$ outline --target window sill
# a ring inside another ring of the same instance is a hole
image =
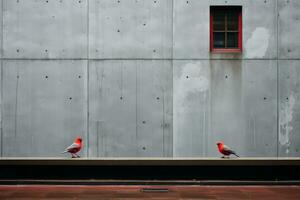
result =
[[[213,49],[209,51],[212,53],[242,53],[242,50],[240,49]]]

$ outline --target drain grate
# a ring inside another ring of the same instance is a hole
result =
[[[141,192],[146,193],[165,193],[169,192],[169,189],[167,188],[143,188],[142,187]]]

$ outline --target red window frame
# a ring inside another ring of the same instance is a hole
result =
[[[241,53],[242,51],[242,6],[210,6],[210,52],[215,53]],[[228,10],[232,9],[234,8],[239,9],[238,20],[238,47],[236,48],[215,48],[214,45],[214,34],[213,23],[213,15],[214,9],[221,9]]]

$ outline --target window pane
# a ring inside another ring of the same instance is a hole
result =
[[[238,52],[234,50],[240,48],[238,47],[242,44],[239,44],[239,39],[241,36],[242,32],[240,29],[240,23],[242,12],[242,6],[210,6],[211,24],[211,34],[213,38],[211,46],[211,51],[214,51],[215,48],[218,52],[221,49],[227,49],[226,52],[230,52],[230,48],[234,52]]]
[[[225,33],[223,32],[215,32],[214,35],[214,45],[213,43],[214,48],[225,48]]]
[[[235,11],[231,11],[233,12],[228,12],[227,17],[227,30],[236,30],[237,32],[238,28],[238,13]]]
[[[238,32],[233,32],[235,33],[227,33],[227,48],[238,48]]]
[[[225,29],[225,13],[223,12],[215,12],[213,15],[213,29],[216,31],[224,31]]]

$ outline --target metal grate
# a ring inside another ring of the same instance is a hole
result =
[[[143,193],[165,193],[169,192],[169,189],[167,188],[142,188],[141,191]]]

